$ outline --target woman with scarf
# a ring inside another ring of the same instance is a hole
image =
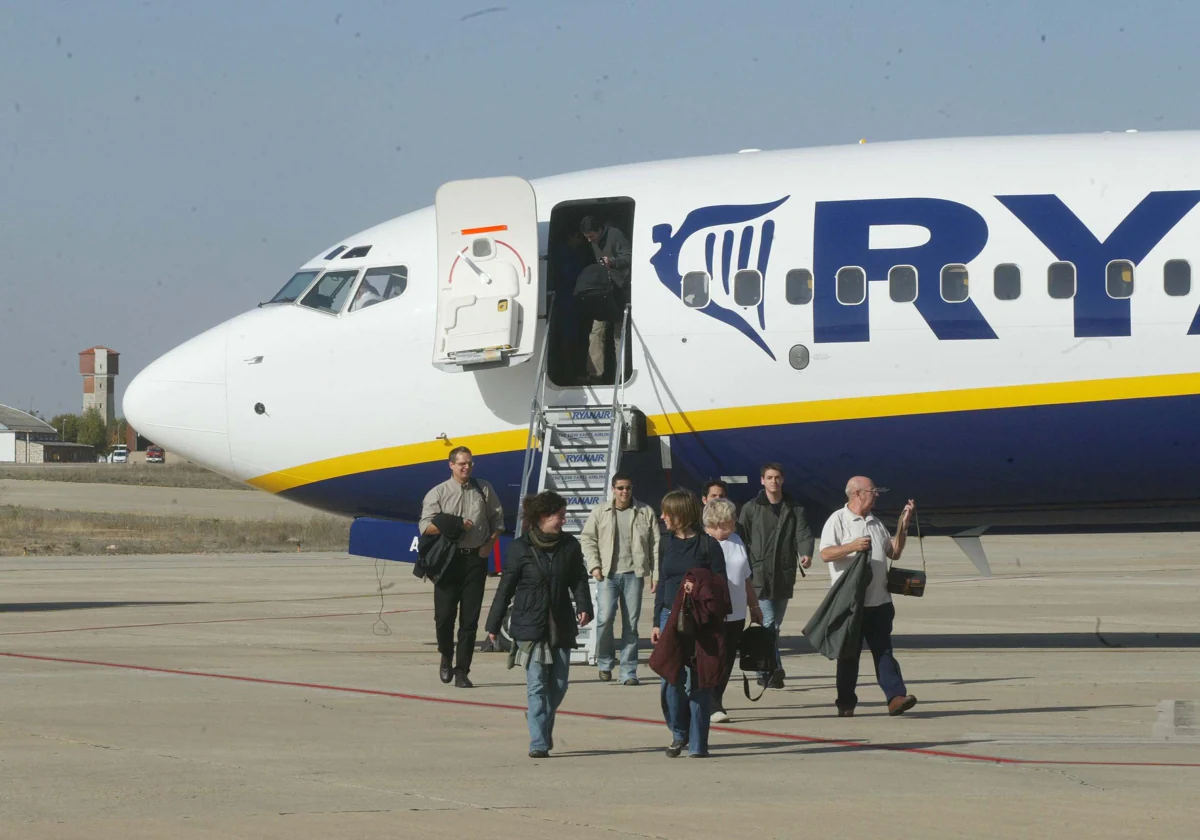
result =
[[[562,533],[567,504],[559,494],[549,491],[526,497],[521,505],[525,533],[510,544],[501,580],[485,625],[493,644],[512,605],[509,633],[513,641],[507,667],[522,666],[526,669],[530,758],[547,758],[553,747],[553,729],[556,712],[567,692],[570,658],[578,627],[586,626],[594,617],[588,577],[580,545],[573,535]]]

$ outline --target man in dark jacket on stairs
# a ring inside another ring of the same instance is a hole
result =
[[[784,470],[779,463],[769,462],[761,467],[760,474],[763,489],[755,499],[743,507],[739,520],[739,532],[748,550],[754,585],[763,615],[764,625],[775,634],[777,662],[782,662],[778,645],[779,631],[794,590],[797,568],[804,569],[810,567],[814,546],[814,540],[802,506],[783,492]],[[759,674],[759,684],[773,688],[783,689],[785,671],[780,667],[772,674]]]

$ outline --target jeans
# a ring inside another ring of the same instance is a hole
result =
[[[711,711],[712,689],[698,688],[698,677],[694,667],[684,666],[676,685],[672,685],[666,679],[661,680],[660,700],[665,720],[675,741],[687,741],[690,755],[707,755]],[[671,613],[669,609],[664,608],[659,617],[660,630],[665,627]]]
[[[777,599],[760,599],[759,603],[763,616],[763,627],[772,630],[775,640],[776,664],[777,669],[782,669],[782,658],[779,646],[780,629],[789,603],[788,599],[781,598]],[[759,678],[770,678],[770,674],[759,673]]]
[[[893,655],[891,635],[895,611],[891,602],[879,606],[864,608],[862,630],[863,640],[870,650],[874,660],[877,680],[887,700],[907,694],[900,668]],[[857,703],[856,687],[859,673],[861,647],[850,656],[837,660],[837,699],[836,704],[839,709],[853,709]]]
[[[441,656],[456,657],[456,670],[464,675],[470,672],[487,575],[488,560],[480,557],[476,549],[467,553],[456,553],[434,586],[434,616],[438,649]],[[456,612],[459,626],[456,647],[454,628]]]
[[[570,650],[555,647],[552,651],[553,662],[549,666],[530,661],[526,669],[528,710],[527,715],[530,738],[530,751],[539,750],[550,751],[553,747],[553,729],[557,710],[567,693],[570,659]]]
[[[598,649],[597,653],[598,669],[603,672],[611,672],[614,667],[614,623],[619,601],[622,620],[621,624],[620,677],[622,682],[636,678],[638,661],[638,626],[643,595],[644,579],[637,572],[627,572],[608,576],[598,587]]]
[[[738,663],[740,640],[745,628],[745,619],[738,621],[727,621],[724,626],[725,632],[725,644],[720,683],[713,691],[713,709],[725,711],[723,697],[734,667]]]

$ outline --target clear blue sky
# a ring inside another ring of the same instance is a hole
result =
[[[533,177],[609,164],[731,151],[955,135],[1200,128],[1199,3],[1179,1],[761,0],[670,2],[491,0],[408,2],[88,2],[0,1],[0,402],[51,413],[81,408],[77,352],[101,343],[122,351],[121,386],[156,355],[273,293],[299,263],[343,235],[430,203],[437,185],[452,178],[506,174]]]

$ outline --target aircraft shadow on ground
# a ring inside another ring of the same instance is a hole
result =
[[[1118,704],[1087,706],[1058,706],[994,709],[979,709],[973,708],[946,710],[927,710],[928,706],[938,702],[956,704],[960,703],[985,702],[966,700],[962,701],[947,700],[943,701],[921,701],[916,708],[904,714],[906,718],[930,719],[948,717],[964,717],[1031,714],[1074,713],[1100,710],[1141,708],[1135,704]],[[826,718],[838,718],[837,714],[833,712],[826,714],[756,717],[742,716],[744,710],[738,709],[738,719],[734,726],[750,726],[769,721],[806,720],[818,720]],[[878,706],[878,711],[861,714],[862,706],[872,706],[876,704],[860,704],[860,716],[886,716],[882,701]],[[834,704],[830,703],[815,708],[831,709]]]
[[[124,607],[196,605],[204,602],[176,601],[65,601],[61,602],[44,602],[0,603],[0,613],[16,613],[49,612]]]
[[[1096,632],[1043,633],[920,634],[893,634],[893,640],[896,651],[995,649],[1076,649],[1109,648],[1161,648],[1200,647],[1200,633],[1178,632],[1110,632],[1101,630]],[[814,653],[815,649],[804,638],[784,637],[781,641],[781,651],[792,654]]]

